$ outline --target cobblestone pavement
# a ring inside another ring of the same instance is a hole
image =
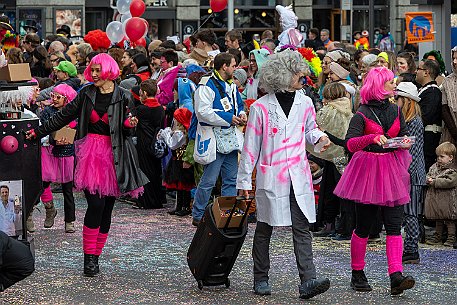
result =
[[[250,255],[254,226],[250,225],[248,235],[230,277],[232,286],[228,289],[223,286],[199,289],[187,266],[186,254],[194,232],[190,217],[182,218],[168,215],[165,210],[136,210],[124,203],[116,203],[108,242],[100,259],[101,275],[95,278],[87,278],[82,275],[83,260],[81,240],[82,222],[86,201],[77,193],[77,231],[74,235],[64,233],[62,197],[59,193],[56,197],[58,212],[55,226],[50,229],[43,229],[44,209],[33,214],[38,231],[34,234],[36,250],[36,270],[33,275],[4,292],[0,297],[0,304],[172,304],[353,304],[455,304],[457,293],[457,250],[441,247],[430,247],[421,245],[421,265],[405,265],[405,272],[416,278],[416,287],[395,298],[390,296],[384,244],[369,245],[366,274],[374,290],[369,293],[356,293],[349,288],[350,270],[349,244],[339,244],[323,239],[315,239],[313,243],[315,262],[319,275],[328,277],[332,282],[329,291],[308,301],[298,299],[298,276],[293,250],[290,228],[275,228],[271,245],[271,262],[270,281],[273,291],[271,296],[262,297],[252,294],[252,261]]]

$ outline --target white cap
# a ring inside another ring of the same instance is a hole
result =
[[[411,82],[401,82],[397,85],[396,92],[397,96],[401,96],[409,98],[418,102],[422,99],[419,97],[417,87]]]

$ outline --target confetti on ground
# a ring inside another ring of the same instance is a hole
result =
[[[327,276],[332,284],[327,293],[317,296],[309,302],[298,299],[298,276],[293,249],[291,228],[275,228],[273,236],[270,255],[271,259],[270,282],[273,291],[271,296],[262,297],[252,294],[253,279],[251,251],[253,234],[255,226],[250,224],[248,235],[230,276],[231,286],[228,290],[225,286],[199,289],[187,266],[186,254],[195,230],[191,223],[191,217],[180,218],[166,214],[167,209],[153,210],[138,210],[125,203],[116,203],[112,221],[112,227],[107,244],[100,259],[100,276],[88,279],[82,275],[83,262],[81,229],[85,210],[85,201],[81,194],[76,194],[77,211],[76,234],[64,234],[62,195],[56,194],[56,202],[58,213],[55,226],[50,229],[43,229],[44,212],[35,211],[34,218],[37,230],[34,234],[36,251],[36,271],[32,276],[10,288],[0,295],[0,304],[195,304],[345,304],[455,304],[457,279],[457,251],[449,248],[420,245],[421,265],[406,265],[404,273],[416,278],[416,287],[399,297],[391,297],[389,293],[390,283],[388,278],[384,243],[370,244],[368,248],[366,274],[374,290],[369,293],[356,293],[349,288],[350,274],[349,243],[334,243],[327,239],[315,239],[313,244],[315,262],[319,276]],[[172,209],[171,201],[166,208]]]

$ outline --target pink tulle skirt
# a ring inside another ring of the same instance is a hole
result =
[[[41,156],[42,172],[42,181],[60,183],[65,183],[73,181],[74,169],[74,156],[64,157],[55,157],[52,153],[53,146],[42,146],[41,148],[42,158]]]
[[[407,204],[410,200],[410,177],[408,170],[411,160],[411,156],[408,150],[397,149],[396,151],[387,153],[374,153],[362,151],[356,152],[351,159],[333,193],[341,198],[352,200],[361,203],[392,207]]]
[[[93,194],[98,194],[101,196],[112,196],[117,197],[121,195],[116,175],[111,140],[110,136],[94,134],[90,134],[79,140],[75,141],[75,152],[76,158],[75,179],[74,181],[76,190],[86,190]],[[142,187],[133,191],[126,194],[136,198],[145,191]]]

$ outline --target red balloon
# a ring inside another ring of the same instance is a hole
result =
[[[145,3],[141,0],[133,0],[130,5],[130,12],[133,18],[134,17],[139,17],[144,13],[146,8]]]
[[[1,150],[6,154],[13,154],[17,150],[19,145],[17,140],[15,137],[11,136],[6,136],[1,140],[0,144]]]
[[[227,7],[227,0],[210,0],[210,6],[213,12],[219,12],[223,10]]]
[[[143,20],[142,18],[136,17],[131,17],[127,22],[125,28],[125,33],[127,37],[128,37],[130,41],[136,41],[143,37],[144,34],[146,30],[146,25]]]
[[[143,37],[138,40],[132,43],[132,47],[141,46],[146,47],[146,41],[144,37]]]

